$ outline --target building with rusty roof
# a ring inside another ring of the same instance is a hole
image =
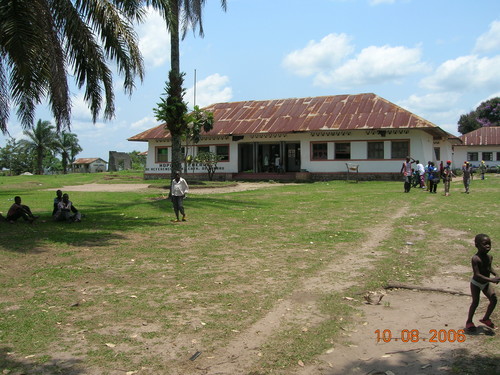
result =
[[[77,158],[72,164],[73,168],[73,172],[80,173],[87,173],[106,172],[106,166],[107,162],[100,158]]]
[[[282,177],[294,178],[305,173],[322,179],[343,177],[354,165],[360,175],[389,175],[398,176],[402,162],[407,155],[426,162],[444,160],[452,157],[452,145],[461,141],[432,123],[374,94],[361,94],[239,102],[219,103],[203,108],[214,113],[214,125],[211,131],[203,134],[202,139],[198,144],[185,147],[186,154],[195,157],[199,151],[212,151],[222,158],[218,165],[218,173],[226,178],[266,178],[266,174],[278,174]],[[162,124],[127,139],[131,141],[149,142],[145,179],[170,176],[171,144],[168,131]],[[194,162],[188,165],[187,173],[204,174],[203,168]]]
[[[456,164],[466,161],[470,162],[474,166],[478,166],[482,159],[490,167],[495,167],[500,165],[500,127],[482,127],[473,131],[460,136],[462,143],[454,145],[454,159],[457,163]]]

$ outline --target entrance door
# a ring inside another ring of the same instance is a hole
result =
[[[287,172],[300,172],[301,167],[300,152],[300,143],[288,143],[285,145],[286,149],[286,165],[285,167]]]
[[[250,172],[248,171],[256,172],[254,171],[253,170],[253,157],[254,159],[253,151],[253,144],[249,144],[248,143],[244,144],[239,144],[239,168],[238,172]]]

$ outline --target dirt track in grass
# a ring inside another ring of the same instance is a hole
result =
[[[457,359],[464,358],[463,365],[466,369],[472,362],[470,358],[487,361],[492,357],[499,358],[500,348],[491,353],[482,352],[483,341],[496,332],[481,325],[476,334],[462,335],[470,299],[466,294],[470,293],[467,276],[471,271],[465,267],[452,267],[438,277],[429,279],[420,285],[445,289],[458,294],[400,289],[376,292],[384,294],[380,305],[364,304],[355,319],[354,325],[345,323],[341,339],[331,343],[330,348],[311,362],[298,361],[294,368],[274,373],[300,375],[368,375],[385,374],[389,375],[450,374]],[[194,361],[186,361],[184,367],[168,370],[173,374],[232,375],[236,374],[261,375],[252,369],[262,356],[263,344],[288,324],[301,324],[306,331],[310,325],[318,324],[323,318],[317,306],[316,295],[328,293],[347,293],[353,278],[363,277],[365,271],[371,267],[379,245],[391,236],[393,224],[409,212],[403,205],[390,219],[377,223],[369,229],[365,241],[358,246],[355,254],[348,253],[322,269],[320,273],[301,281],[289,298],[276,301],[274,307],[261,319],[245,330],[236,334],[227,346],[211,352],[198,348],[193,342],[193,353],[198,349],[202,352]],[[101,191],[114,192],[150,189],[148,184],[91,184],[63,187],[63,191]],[[239,183],[234,186],[219,188],[190,189],[192,194],[202,194],[225,193],[278,186],[271,183]],[[490,364],[483,374],[500,374],[500,365]],[[468,233],[444,233],[444,236],[467,238]],[[487,303],[483,297],[476,316],[483,314]],[[362,300],[363,296],[345,294],[346,299],[352,298]],[[407,245],[401,252],[412,252],[411,243]],[[148,374],[147,369],[131,372],[137,374]],[[113,375],[123,374],[124,370],[116,370]],[[390,332],[393,336],[390,341],[385,340]],[[163,349],[168,350],[172,343],[166,345]],[[491,317],[498,320],[498,312]],[[377,330],[380,335],[377,342]],[[163,348],[155,348],[161,352]]]

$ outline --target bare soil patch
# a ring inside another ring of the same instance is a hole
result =
[[[55,191],[59,189],[65,192],[123,192],[140,191],[150,189],[164,190],[163,187],[149,184],[101,184],[94,183],[90,184],[69,186],[65,186],[58,188],[46,189],[50,191]],[[190,186],[190,193],[197,194],[210,194],[219,193],[219,194],[266,188],[280,186],[281,184],[261,182],[237,182],[234,186],[220,187],[214,187],[208,188],[195,185]]]

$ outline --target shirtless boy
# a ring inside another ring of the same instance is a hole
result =
[[[473,271],[473,275],[470,286],[471,290],[472,302],[469,311],[466,327],[467,331],[474,331],[476,327],[473,322],[473,316],[479,304],[481,290],[489,300],[489,304],[483,318],[478,321],[491,328],[495,328],[494,323],[490,320],[490,316],[494,309],[497,303],[497,298],[493,286],[489,283],[500,283],[500,278],[492,267],[492,256],[488,254],[491,248],[491,241],[488,235],[484,234],[479,234],[475,236],[475,245],[478,251],[472,258],[471,262]],[[489,274],[493,274],[495,277],[491,278]]]

